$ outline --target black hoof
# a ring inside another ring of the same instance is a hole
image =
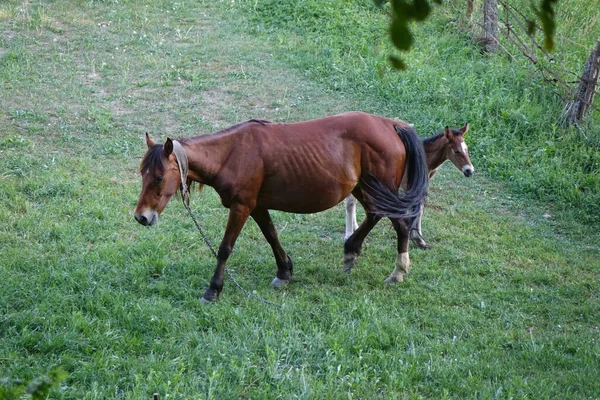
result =
[[[209,289],[200,299],[201,303],[206,304],[212,303],[218,300],[218,293]]]
[[[419,248],[427,250],[431,248],[426,242],[420,239],[415,238],[411,238],[412,242]]]
[[[410,238],[413,243],[414,244],[418,247],[422,249],[430,249],[430,247],[425,241],[422,235],[417,232],[419,231],[413,230],[411,233]]]

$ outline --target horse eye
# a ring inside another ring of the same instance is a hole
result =
[[[454,154],[457,155],[461,154],[461,151],[459,150],[454,150]]]
[[[162,184],[163,180],[163,177],[156,177],[155,180],[155,184],[158,185]]]

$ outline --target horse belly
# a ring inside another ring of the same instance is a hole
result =
[[[352,143],[341,140],[337,135],[331,135],[325,143],[322,136],[316,140],[304,137],[303,140],[271,154],[265,161],[265,173],[258,199],[259,205],[271,209],[295,213],[312,213],[322,211],[337,205],[353,190],[359,178],[360,172],[360,160],[356,157],[359,153]]]
[[[321,179],[318,181],[303,180],[289,181],[278,179],[270,179],[264,183],[258,198],[257,206],[280,211],[295,213],[314,213],[326,210],[333,207],[338,204],[351,192],[355,185],[352,181],[343,182],[333,179]]]

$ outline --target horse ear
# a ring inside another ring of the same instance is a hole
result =
[[[145,134],[145,140],[148,148],[149,148],[155,144],[154,140],[152,140],[149,136],[147,132]]]
[[[466,123],[465,124],[460,130],[462,133],[462,135],[464,135],[468,132],[469,126],[469,125],[470,124]]]
[[[450,140],[451,140],[452,136],[452,133],[449,127],[450,126],[445,126],[444,130],[444,134],[447,139]]]
[[[166,158],[170,157],[169,156],[173,151],[173,143],[171,139],[169,138],[167,138],[167,139],[163,146],[163,153]]]

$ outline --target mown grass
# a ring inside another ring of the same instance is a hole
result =
[[[257,22],[246,18],[233,3],[145,1],[68,1],[34,2],[9,1],[0,5],[0,222],[0,269],[5,279],[0,287],[0,378],[0,388],[17,379],[34,379],[60,365],[70,376],[50,397],[65,399],[149,399],[156,391],[164,398],[597,398],[599,393],[599,242],[595,225],[587,226],[556,213],[554,207],[512,194],[480,173],[468,181],[448,165],[433,180],[424,230],[432,251],[412,251],[413,269],[404,285],[385,287],[383,281],[393,267],[395,244],[390,224],[382,223],[371,233],[359,263],[351,275],[341,273],[343,207],[314,215],[273,214],[283,243],[296,263],[294,283],[281,292],[268,286],[275,270],[272,254],[254,223],[247,223],[228,265],[243,286],[283,306],[281,310],[247,298],[228,281],[221,301],[208,307],[199,302],[215,264],[177,198],[166,208],[159,225],[146,230],[131,218],[139,191],[138,163],[144,151],[143,132],[158,138],[206,133],[254,116],[281,121],[308,119],[352,109],[361,109],[417,122],[423,136],[448,122],[466,119],[433,71],[435,56],[415,61],[424,72],[419,80],[404,82],[405,100],[386,105],[365,94],[380,90],[370,86],[335,86],[307,67],[300,71],[278,57],[282,47],[245,32]],[[192,205],[213,244],[219,241],[228,214],[210,188],[192,198]],[[483,127],[474,125],[470,145],[478,168],[484,155]],[[457,65],[454,70],[475,93],[476,84]],[[426,87],[426,100],[414,95],[414,88]],[[501,117],[488,119],[492,129]],[[469,48],[464,57],[476,59]],[[439,72],[446,80],[459,78]],[[389,70],[382,76],[396,80]]]

